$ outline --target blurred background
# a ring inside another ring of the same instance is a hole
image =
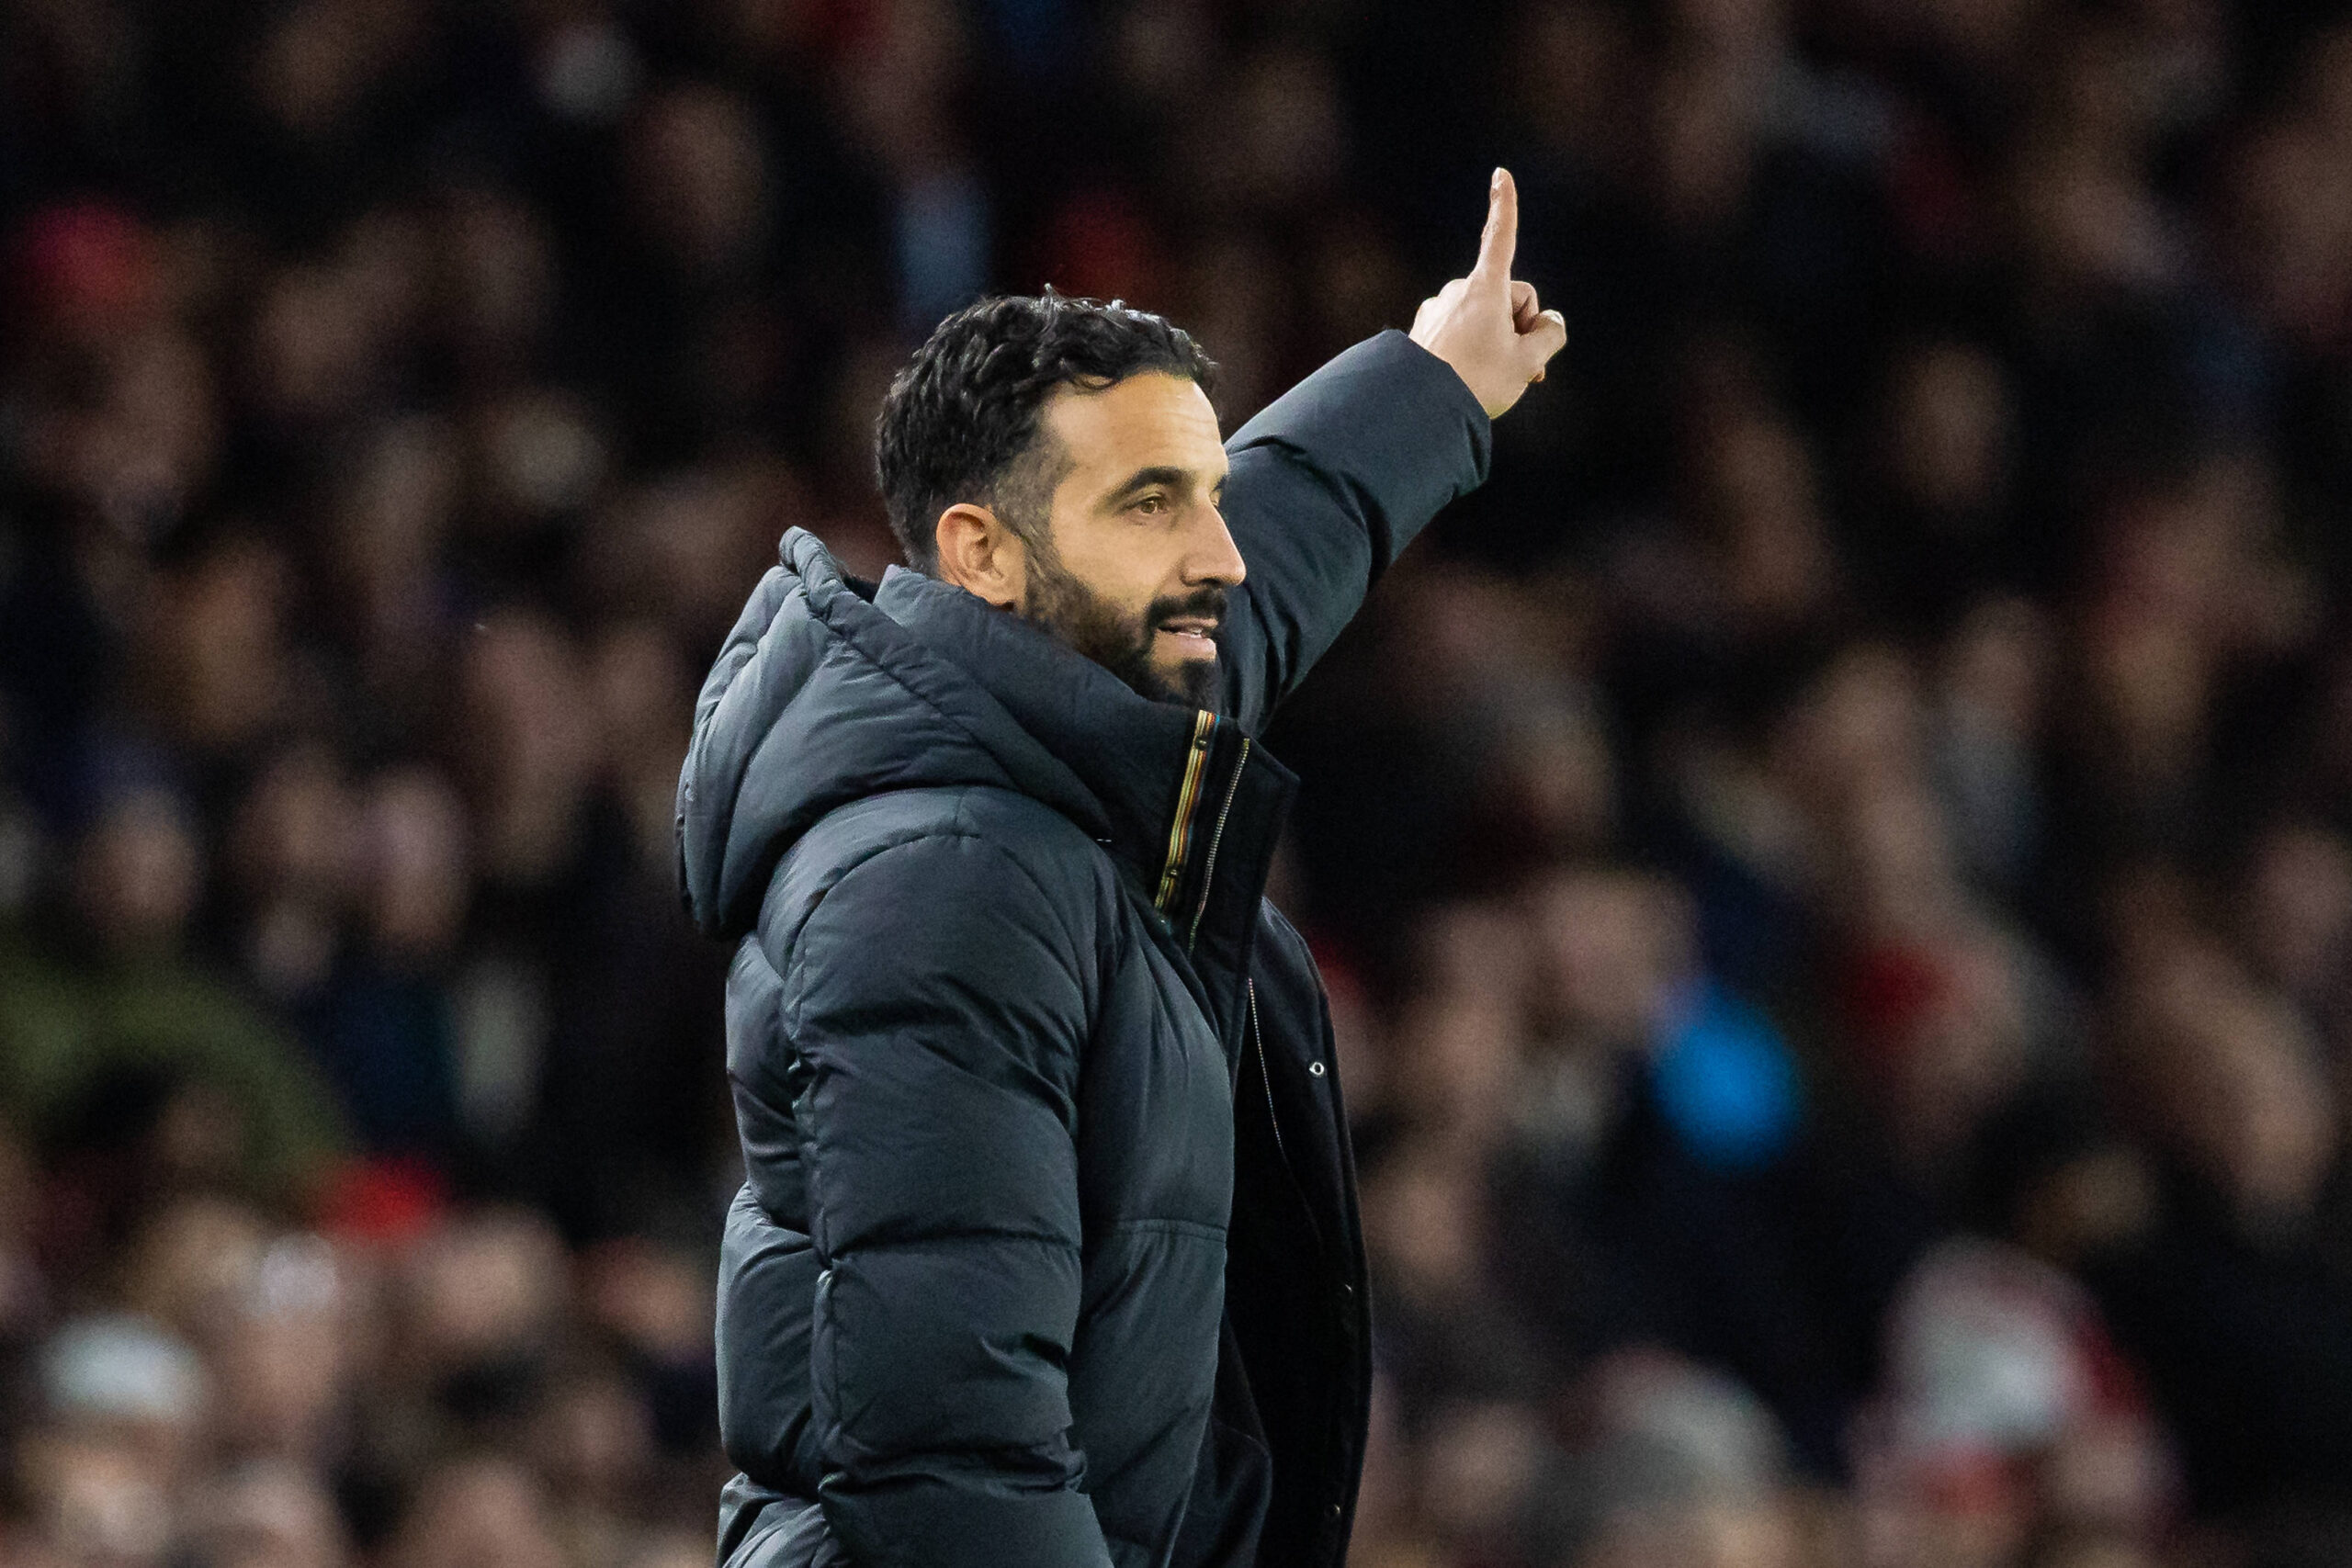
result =
[[[707,1561],[718,1484],[708,1282],[735,1162],[718,1044],[723,950],[691,938],[673,891],[671,800],[697,678],[785,526],[810,526],[863,574],[889,558],[868,467],[869,423],[888,373],[943,312],[993,288],[1116,295],[1173,314],[1222,360],[1227,426],[1468,265],[1495,163],[1523,189],[1520,269],[1572,323],[1568,353],[1497,433],[1495,476],[1398,569],[1271,739],[1308,781],[1276,880],[1330,977],[1377,1280],[1379,1388],[1355,1568],[2298,1568],[2352,1562],[2352,25],[2300,0],[6,0],[0,39],[0,1560],[51,1568],[678,1568]]]

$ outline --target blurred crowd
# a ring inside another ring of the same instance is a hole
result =
[[[1515,170],[1526,216],[1518,267],[1572,323],[1568,354],[1498,431],[1494,478],[1399,566],[1270,739],[1307,781],[1276,880],[1330,978],[1375,1273],[1379,1382],[1356,1568],[2290,1568],[2352,1561],[2352,23],[2311,0],[13,0],[0,20],[0,1560],[58,1568],[665,1568],[706,1559],[718,1483],[707,1281],[736,1168],[718,1043],[724,952],[694,940],[677,909],[670,805],[698,674],[785,526],[810,526],[864,575],[889,559],[867,451],[881,386],[933,321],[991,288],[1118,296],[1174,315],[1221,360],[1227,426],[1467,265],[1490,166]]]

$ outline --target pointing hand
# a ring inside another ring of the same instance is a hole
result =
[[[1489,209],[1476,261],[1467,276],[1452,280],[1419,308],[1409,336],[1453,368],[1493,418],[1513,406],[1530,384],[1544,378],[1545,363],[1566,344],[1566,321],[1558,310],[1540,310],[1533,286],[1510,277],[1517,239],[1518,202],[1515,184],[1507,171],[1498,168],[1491,181]]]

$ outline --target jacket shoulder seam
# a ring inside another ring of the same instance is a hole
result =
[[[949,840],[967,840],[981,845],[1018,870],[1046,908],[1053,911],[1076,953],[1075,933],[1069,931],[1066,911],[1025,859],[996,837],[969,825],[969,795],[977,790],[991,786],[959,786],[954,823],[867,847],[840,867],[817,894],[797,923],[789,945],[793,953],[785,968],[788,991],[790,975],[802,969],[798,938],[835,890],[852,874],[895,851]],[[1081,967],[1073,962],[1072,974],[1082,974]]]

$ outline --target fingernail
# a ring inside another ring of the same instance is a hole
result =
[[[1501,188],[1505,175],[1505,171],[1498,165],[1494,171],[1490,180],[1490,192],[1498,191]]]

